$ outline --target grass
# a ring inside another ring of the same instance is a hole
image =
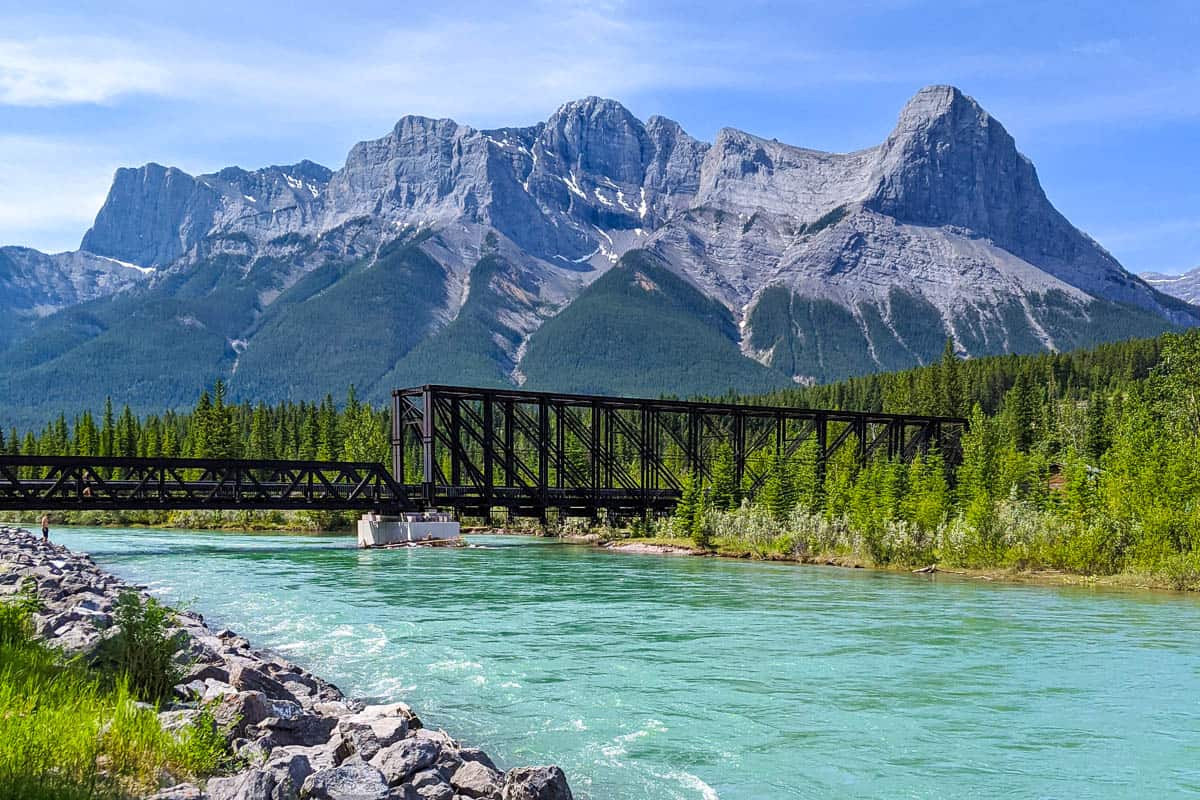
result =
[[[0,602],[0,800],[89,799],[105,800],[141,796],[178,780],[203,778],[231,766],[225,740],[208,710],[202,710],[196,721],[175,734],[163,730],[153,706],[140,701],[127,673],[92,669],[78,659],[70,659],[32,638],[29,620],[32,604],[28,591]]]

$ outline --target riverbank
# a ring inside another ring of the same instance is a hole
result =
[[[171,623],[184,644],[177,658],[184,670],[171,701],[158,709],[158,723],[164,731],[182,731],[210,719],[223,736],[233,767],[230,774],[182,784],[169,771],[156,776],[160,791],[142,793],[163,800],[284,800],[295,798],[318,800],[448,800],[465,797],[504,800],[571,800],[564,773],[557,767],[525,767],[501,771],[483,751],[460,744],[443,731],[427,729],[407,704],[368,705],[347,697],[334,685],[275,654],[253,648],[249,641],[230,630],[212,631],[196,611],[174,613]],[[37,637],[66,656],[94,663],[108,641],[121,634],[114,617],[122,595],[133,591],[143,604],[150,600],[143,587],[130,585],[98,568],[91,558],[16,528],[0,527],[0,600],[15,595],[32,580],[39,608],[32,617]]]
[[[831,566],[849,569],[863,569],[935,578],[939,575],[977,581],[1056,586],[1086,586],[1165,591],[1195,591],[1192,585],[1181,587],[1169,577],[1139,573],[1120,573],[1113,575],[1086,575],[1051,569],[989,568],[968,568],[956,566],[901,564],[877,565],[867,559],[844,553],[812,554],[796,557],[778,553],[756,553],[751,548],[728,542],[718,542],[708,549],[700,548],[689,538],[664,536],[646,537],[609,537],[594,533],[581,534],[565,534],[560,537],[564,542],[590,546],[607,551],[632,554],[685,556],[747,560],[804,565]]]

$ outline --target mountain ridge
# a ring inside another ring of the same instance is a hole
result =
[[[1160,291],[1189,303],[1200,303],[1200,266],[1178,275],[1170,275],[1154,272],[1142,272],[1139,277]]]
[[[538,361],[539,383],[569,382],[588,339],[583,322],[550,326],[583,340],[551,348],[538,338],[542,327],[583,301],[575,317],[606,325],[619,338],[620,307],[600,314],[601,302],[643,306],[624,277],[592,290],[610,270],[668,270],[684,283],[648,280],[672,325],[695,332],[691,315],[703,306],[689,291],[725,307],[731,329],[701,313],[718,338],[701,337],[711,353],[677,352],[675,358],[702,365],[728,341],[754,369],[714,356],[709,370],[744,376],[762,388],[927,363],[949,338],[964,356],[1071,346],[1200,323],[1200,310],[1153,289],[1065,219],[1046,198],[1033,166],[1000,123],[956,87],[933,86],[914,94],[883,143],[851,153],[823,153],[723,127],[710,144],[693,138],[676,122],[657,115],[643,123],[616,101],[591,96],[564,104],[543,123],[482,131],[447,119],[405,116],[384,136],[355,144],[337,171],[309,161],[250,170],[233,167],[197,176],[156,164],[122,169],[74,258],[127,265],[128,276],[0,332],[0,387],[14,399],[5,413],[35,414],[41,401],[21,386],[76,375],[101,361],[115,365],[135,404],[174,402],[176,391],[155,389],[173,364],[172,344],[187,336],[200,375],[222,377],[254,399],[301,399],[356,383],[371,397],[386,397],[387,380],[446,374],[447,365],[517,386],[528,378],[522,364],[529,353],[558,353],[563,365]],[[696,383],[679,375],[660,392],[726,391],[721,373]],[[613,362],[611,392],[640,383]],[[84,400],[72,393],[57,400],[70,409]],[[159,355],[137,341],[147,336],[161,345]],[[439,363],[433,345],[455,355]]]

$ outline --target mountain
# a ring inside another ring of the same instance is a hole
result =
[[[1159,291],[1193,304],[1200,303],[1200,267],[1179,275],[1169,275],[1153,272],[1141,273],[1140,278]]]
[[[198,177],[155,164],[120,170],[78,253],[44,257],[26,250],[20,280],[26,294],[11,296],[0,351],[0,414],[25,421],[95,405],[106,393],[146,410],[189,403],[202,386],[223,377],[235,396],[254,400],[313,399],[355,383],[363,396],[382,401],[393,386],[438,381],[645,394],[763,390],[930,362],[950,338],[964,356],[1062,349],[1200,323],[1200,309],[1155,290],[1066,220],[1045,197],[1034,168],[1001,125],[959,89],[937,86],[921,90],[905,106],[892,133],[877,147],[847,154],[823,153],[724,128],[710,144],[691,137],[675,122],[655,115],[643,123],[617,102],[593,97],[564,104],[545,123],[483,131],[445,119],[404,116],[385,137],[355,145],[337,171],[307,161],[249,171],[234,166]]]
[[[121,291],[144,282],[154,270],[81,251],[49,255],[29,248],[17,247],[0,247],[0,348],[25,335],[34,322],[64,308]]]

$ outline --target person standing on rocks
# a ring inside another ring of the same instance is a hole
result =
[[[45,542],[49,542],[49,518],[48,514],[44,514],[41,518],[42,540]]]

